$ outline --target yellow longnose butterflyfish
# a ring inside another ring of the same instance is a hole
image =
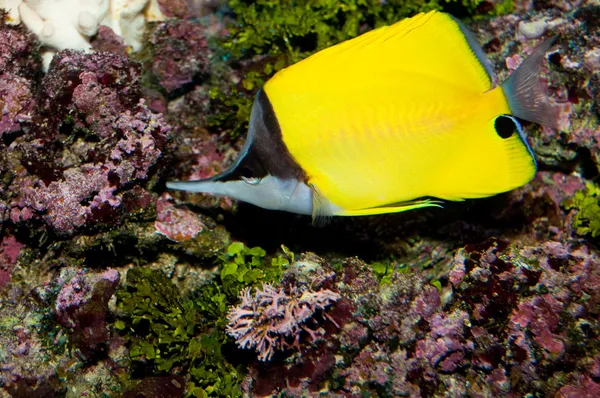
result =
[[[397,212],[437,205],[433,198],[451,201],[487,197],[523,186],[534,177],[536,170],[535,157],[526,140],[518,118],[552,127],[557,124],[539,80],[541,65],[554,40],[548,40],[539,45],[513,74],[502,84],[494,87],[492,67],[474,37],[461,23],[448,14],[432,11],[369,32],[321,51],[276,73],[257,94],[252,110],[247,139],[235,163],[223,173],[205,180],[166,183],[172,189],[229,196],[268,209],[281,210],[318,217],[370,215]]]

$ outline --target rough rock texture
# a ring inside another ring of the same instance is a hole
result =
[[[310,268],[309,281],[340,292],[341,297],[330,312],[331,320],[324,320],[323,326],[329,331],[326,341],[318,344],[303,339],[302,355],[287,354],[287,360],[251,366],[252,383],[245,387],[247,393],[268,396],[279,391],[294,397],[314,393],[327,386],[324,380],[336,380],[329,388],[332,395],[359,396],[367,392],[381,396],[499,396],[548,395],[595,390],[600,354],[600,297],[597,290],[600,276],[600,257],[588,246],[580,244],[566,245],[551,240],[540,245],[520,248],[495,239],[478,244],[468,245],[455,254],[445,287],[439,290],[414,271],[402,273],[394,271],[388,283],[378,284],[369,266],[357,260],[347,259],[340,273],[331,272],[323,261],[311,255],[291,266]],[[303,284],[291,276],[292,270],[284,278],[284,284]],[[572,387],[582,380],[584,384],[577,390]],[[332,363],[325,358],[340,358]]]
[[[108,301],[114,292],[119,276],[118,272],[110,270],[101,274],[66,268],[52,280],[37,287],[26,295],[2,301],[3,315],[0,325],[0,384],[10,396],[53,396],[66,393],[67,388],[73,391],[109,391],[119,386],[118,376],[123,370],[122,361],[126,352],[122,341],[107,328]],[[88,381],[82,384],[73,376],[78,373]],[[79,361],[95,364],[91,368],[83,369]],[[73,382],[68,386],[60,380],[67,375]],[[108,362],[97,361],[109,357]]]
[[[22,122],[30,120],[35,103],[33,96],[35,85],[33,80],[40,66],[40,60],[36,55],[37,48],[33,35],[25,33],[24,28],[8,26],[1,20],[0,23],[0,137],[7,133],[18,131]],[[20,62],[13,62],[16,58]]]
[[[8,146],[8,165],[12,175],[6,191],[6,205],[11,221],[16,224],[41,219],[59,234],[70,234],[87,226],[93,228],[96,223],[115,224],[126,213],[148,205],[150,194],[140,187],[155,173],[154,168],[161,156],[170,135],[171,128],[160,115],[152,113],[146,106],[139,90],[139,67],[122,56],[105,53],[89,55],[65,51],[60,59],[53,63],[47,75],[42,79],[37,102],[36,114],[25,124],[27,131]]]

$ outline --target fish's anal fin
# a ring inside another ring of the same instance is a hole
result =
[[[389,206],[384,206],[371,208],[350,210],[343,210],[336,214],[342,216],[359,216],[376,215],[390,213],[394,213],[423,208],[428,207],[436,207],[443,208],[441,201],[426,199],[422,200],[418,200],[401,203]]]
[[[556,129],[558,128],[558,123],[555,112],[549,102],[543,86],[540,81],[541,66],[546,54],[556,42],[557,35],[540,43],[522,63],[515,72],[510,75],[502,85],[505,94],[510,108],[513,115],[522,119]]]
[[[309,184],[312,191],[313,206],[312,213],[312,222],[314,226],[321,227],[325,226],[329,224],[334,214],[334,207],[332,203],[323,195],[315,185]]]

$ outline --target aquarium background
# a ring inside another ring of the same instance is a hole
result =
[[[431,0],[299,0],[220,1],[213,0],[0,1],[0,94],[0,397],[235,397],[239,396],[326,397],[600,397],[600,107],[600,4],[594,0]],[[525,123],[525,132],[540,167],[532,183],[506,194],[393,215],[332,219],[326,226],[313,226],[310,217],[264,210],[228,199],[166,190],[165,181],[207,178],[226,169],[243,145],[254,95],[271,75],[317,51],[377,27],[432,9],[450,12],[474,32],[502,82],[543,39],[558,35],[557,45],[548,53],[542,79],[556,112],[559,130]]]

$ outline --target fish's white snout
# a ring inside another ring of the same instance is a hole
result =
[[[223,183],[217,182],[210,180],[201,180],[199,181],[170,181],[166,183],[167,189],[181,190],[190,192],[211,194],[220,195],[225,195],[224,190]]]
[[[312,190],[305,184],[296,180],[285,180],[270,175],[259,179],[253,179],[232,180],[220,182],[213,179],[187,182],[177,181],[167,182],[167,188],[191,192],[218,195],[223,195],[255,205],[266,209],[287,211],[299,214],[310,215],[313,207]]]

